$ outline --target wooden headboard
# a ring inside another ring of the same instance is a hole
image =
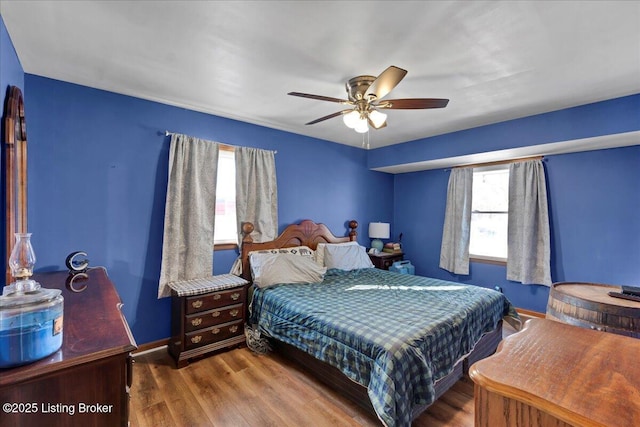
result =
[[[348,236],[340,237],[335,236],[323,223],[316,223],[310,220],[304,220],[297,224],[293,224],[286,227],[280,235],[275,240],[266,242],[254,243],[249,235],[254,229],[253,224],[248,222],[242,224],[243,241],[241,250],[242,268],[242,277],[251,281],[251,276],[248,256],[250,252],[260,250],[273,249],[300,246],[307,246],[315,251],[318,243],[339,243],[357,240],[357,230],[358,224],[356,220],[351,220],[348,225],[350,229]]]

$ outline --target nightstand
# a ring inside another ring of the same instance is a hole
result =
[[[403,252],[397,253],[393,253],[381,252],[377,254],[369,254],[370,259],[376,268],[384,270],[388,270],[389,268],[394,262],[403,260]]]
[[[191,358],[198,357],[214,351],[233,347],[245,342],[244,331],[244,326],[246,307],[247,281],[239,277],[229,274],[204,279],[189,281],[177,284],[169,284],[172,288],[172,336],[168,348],[169,352],[174,359],[178,368],[184,367]]]

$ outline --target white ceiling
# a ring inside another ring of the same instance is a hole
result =
[[[0,1],[0,10],[25,72],[169,104],[353,146],[362,146],[362,136],[347,128],[339,117],[306,127],[304,123],[344,108],[338,104],[288,96],[286,92],[297,91],[345,99],[344,83],[350,78],[362,74],[378,75],[391,64],[409,70],[403,81],[386,98],[450,98],[450,103],[445,109],[388,111],[388,127],[370,133],[370,143],[373,148],[640,92],[640,1],[334,1]]]

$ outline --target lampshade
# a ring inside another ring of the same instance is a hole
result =
[[[358,111],[354,110],[344,115],[343,116],[343,121],[347,127],[354,129],[358,124],[360,120],[360,115]]]
[[[382,126],[386,120],[387,116],[385,113],[382,113],[376,110],[373,110],[369,112],[369,117],[375,128],[378,128]]]
[[[368,132],[369,128],[368,124],[366,119],[360,119],[358,123],[355,127],[354,130],[358,133],[364,133]]]
[[[369,224],[369,237],[376,239],[385,239],[389,238],[390,234],[390,223],[373,222]]]

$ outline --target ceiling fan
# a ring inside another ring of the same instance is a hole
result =
[[[345,85],[348,96],[347,100],[324,96],[289,91],[288,95],[338,103],[351,106],[349,109],[342,110],[306,123],[306,125],[310,125],[339,116],[343,116],[344,123],[349,127],[360,133],[365,133],[369,130],[369,126],[375,129],[384,128],[387,124],[386,119],[387,115],[378,110],[391,109],[421,109],[442,108],[447,106],[449,100],[436,98],[415,98],[382,100],[406,75],[407,71],[395,66],[390,66],[377,77],[366,75],[353,77]]]

